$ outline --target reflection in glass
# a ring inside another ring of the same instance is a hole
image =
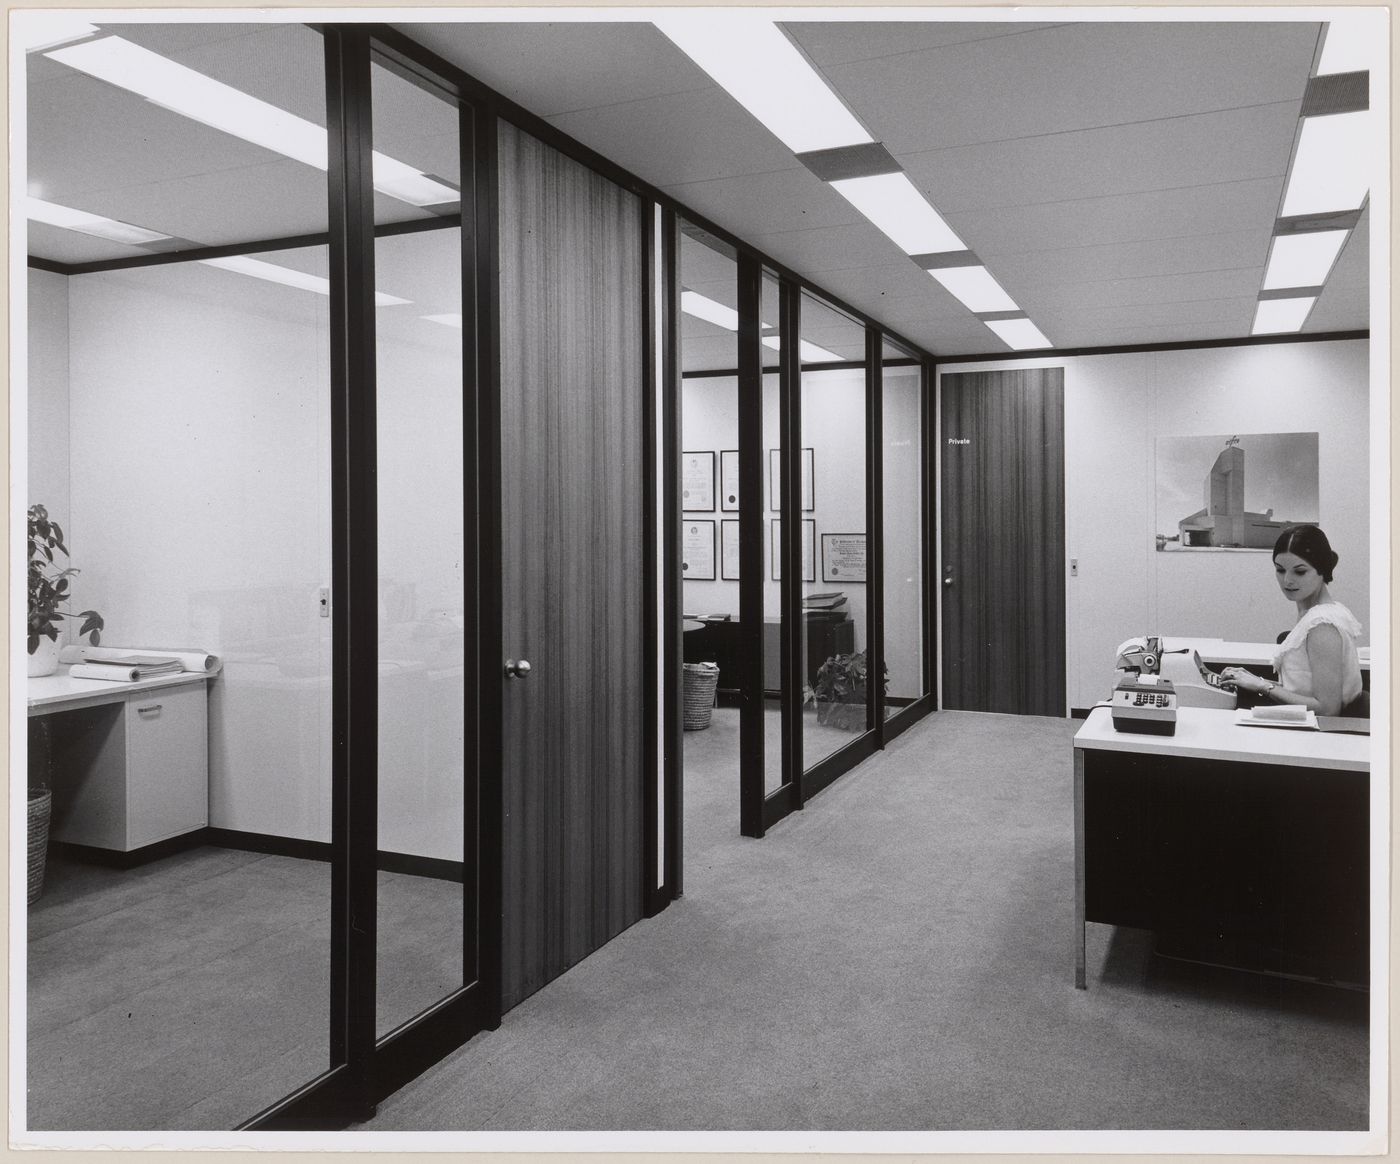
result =
[[[814,695],[803,714],[803,760],[807,769],[846,745],[867,728],[866,623],[866,430],[863,326],[805,292],[801,304],[802,359],[801,406],[802,447],[812,451],[811,511],[801,515],[811,522],[812,553],[809,566],[804,547],[803,613],[805,624],[803,668]],[[808,365],[834,360],[854,361],[850,368],[813,370]]]
[[[884,585],[884,647],[888,681],[885,715],[887,719],[924,693],[923,647],[924,639],[922,552],[923,505],[921,467],[922,453],[921,368],[909,365],[909,354],[886,343],[882,373]]]
[[[27,909],[27,1126],[36,1129],[229,1129],[329,1067],[330,767],[330,621],[318,617],[318,594],[330,581],[328,308],[325,248],[258,253],[259,268],[183,262],[75,276],[29,271],[30,410],[48,418],[29,432],[34,491],[69,535],[76,605],[104,612],[104,645],[134,648],[200,647],[224,661],[206,696],[207,811],[222,840],[153,858],[123,870],[51,846],[43,894]],[[75,208],[188,245],[233,244],[326,231],[325,171],[283,158],[38,51],[27,59],[29,189],[51,205]],[[122,25],[108,29],[126,43],[324,126],[323,40],[303,25]],[[54,806],[52,842],[61,842],[83,812],[62,787],[78,770],[68,762],[116,725],[112,705],[52,717]],[[143,257],[165,245],[120,242],[35,221],[29,231],[30,254],[59,262]],[[139,727],[170,726],[173,692]],[[167,806],[146,802],[139,809],[159,819]],[[147,818],[137,837],[162,831]]]
[[[778,556],[782,535],[782,525],[787,516],[780,496],[775,494],[770,466],[775,464],[781,447],[779,353],[780,293],[778,279],[765,270],[761,287],[760,316],[765,374],[763,378],[763,460],[764,560],[765,564],[764,591],[763,677],[765,694],[764,741],[765,794],[770,794],[783,785],[781,714],[784,680],[781,650],[781,566]]]
[[[680,352],[684,376],[680,387],[681,449],[710,454],[713,458],[712,507],[684,513],[683,518],[716,523],[703,529],[713,532],[715,566],[713,579],[694,578],[682,561],[683,656],[687,665],[713,664],[721,670],[714,680],[698,671],[687,671],[682,680],[689,688],[684,743],[687,836],[706,835],[711,828],[721,835],[732,835],[737,822],[740,751],[739,711],[734,698],[739,682],[738,638],[740,606],[738,531],[737,263],[724,245],[688,223],[681,222],[678,261],[681,287]],[[717,705],[709,706],[708,682],[717,684]]]
[[[379,608],[379,821],[377,1030],[385,1034],[463,984],[465,630],[462,412],[463,358],[460,227],[377,237],[375,255],[376,286],[385,296],[376,313]],[[375,149],[435,178],[440,190],[459,182],[458,110],[377,65],[372,70]],[[409,190],[390,197],[381,190],[376,195],[376,222],[427,219],[459,210],[460,202],[426,207]]]

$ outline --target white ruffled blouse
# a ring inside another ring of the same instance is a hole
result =
[[[1313,627],[1326,624],[1336,626],[1341,633],[1343,652],[1343,678],[1342,701],[1344,706],[1354,700],[1362,691],[1362,681],[1356,641],[1362,630],[1361,624],[1345,606],[1335,601],[1318,604],[1304,613],[1275,652],[1273,662],[1283,687],[1303,695],[1314,696],[1311,668],[1306,649],[1306,637]]]

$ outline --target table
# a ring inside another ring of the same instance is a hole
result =
[[[1232,711],[1180,707],[1174,737],[1117,732],[1107,708],[1095,708],[1074,738],[1075,881],[1075,986],[1086,987],[1085,928],[1088,921],[1155,930],[1161,951],[1208,962],[1350,984],[1364,984],[1369,978],[1369,736],[1239,726]]]
[[[183,672],[125,683],[73,678],[65,666],[57,674],[28,679],[28,716],[46,724],[54,799],[50,830],[53,840],[128,854],[142,848],[205,827],[208,822],[207,686],[213,672]]]

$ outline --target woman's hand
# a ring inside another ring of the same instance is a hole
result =
[[[1268,681],[1253,673],[1243,668],[1233,666],[1222,669],[1221,675],[1223,680],[1232,684],[1238,689],[1256,694],[1262,693],[1268,690],[1271,685]]]

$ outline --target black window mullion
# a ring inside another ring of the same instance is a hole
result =
[[[361,30],[334,27],[326,35],[330,305],[332,561],[332,935],[331,1056],[349,1064],[348,1101],[361,1110],[372,1107],[375,1028],[377,800],[377,463],[372,142],[369,39]]]
[[[665,894],[677,898],[683,893],[683,758],[682,694],[683,674],[682,583],[677,565],[680,561],[681,492],[678,468],[681,454],[680,403],[681,397],[679,223],[673,208],[663,206],[661,247],[664,297],[662,323],[663,382],[661,386],[663,493],[664,519],[662,532],[666,569],[663,575],[664,636],[663,659],[666,681],[662,686],[666,806],[664,828],[665,854]]]
[[[764,614],[763,429],[763,379],[760,314],[763,273],[761,263],[751,254],[740,252],[737,274],[738,340],[738,423],[740,514],[740,627],[738,656],[740,660],[740,831],[743,836],[763,837],[765,770],[763,646]]]
[[[780,433],[781,530],[780,547],[782,562],[780,597],[781,622],[783,782],[791,785],[794,807],[804,804],[803,710],[806,681],[804,658],[806,623],[802,608],[802,519],[801,494],[802,397],[800,352],[801,290],[795,283],[784,279],[780,285],[779,429]]]
[[[920,414],[921,424],[921,496],[923,516],[922,529],[922,557],[923,666],[924,692],[931,700],[934,711],[939,707],[936,659],[937,644],[936,623],[937,608],[935,578],[936,561],[935,542],[939,530],[936,474],[934,470],[935,447],[934,398],[937,364],[925,359],[921,364]]]
[[[883,334],[877,327],[866,326],[866,370],[867,464],[866,507],[867,552],[867,723],[876,730],[882,747],[885,739],[884,642],[883,511]]]

